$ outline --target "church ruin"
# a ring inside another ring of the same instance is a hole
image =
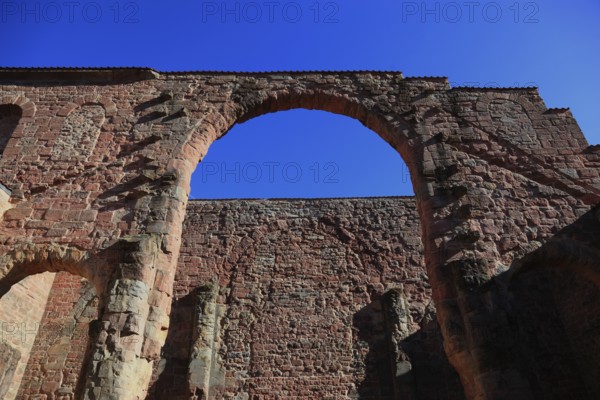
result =
[[[547,109],[536,88],[485,88],[451,87],[445,77],[404,77],[401,73],[380,71],[242,73],[238,72],[159,72],[145,68],[0,68],[0,398],[37,400],[288,399],[470,399],[596,399],[600,391],[600,147],[589,145],[569,109]],[[211,144],[236,124],[266,113],[297,108],[316,109],[353,117],[387,141],[401,155],[409,170],[416,196],[339,199],[189,200],[191,175]]]

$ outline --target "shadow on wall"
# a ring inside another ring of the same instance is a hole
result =
[[[164,399],[175,400],[189,400],[193,394],[189,389],[188,376],[188,369],[190,361],[193,332],[195,301],[193,292],[173,302],[171,311],[170,324],[165,344],[162,349],[160,362],[155,366],[153,376],[146,400],[160,400]]]
[[[353,325],[357,330],[357,336],[360,348],[362,343],[368,345],[368,352],[364,360],[364,378],[358,388],[359,399],[367,400],[375,399],[382,400],[394,399],[393,380],[393,375],[391,369],[391,360],[389,356],[386,329],[384,328],[383,305],[380,296],[372,296],[375,300],[363,308],[353,316]]]
[[[490,326],[494,336],[487,339],[496,346],[489,347],[489,360],[510,367],[516,365],[531,387],[531,397],[538,399],[561,400],[568,398],[595,399],[600,392],[600,370],[596,367],[600,361],[600,293],[592,268],[599,265],[600,233],[599,212],[596,208],[562,230],[538,250],[523,259],[523,267],[514,271],[508,287],[497,284],[510,276],[506,272],[484,288],[492,292],[473,293],[473,300],[478,304],[493,296],[500,296],[498,311],[485,324]],[[400,322],[393,322],[389,315],[390,309],[388,294],[371,294],[371,302],[353,314],[352,324],[354,332],[353,359],[362,363],[356,366],[358,386],[353,398],[365,400],[379,400],[399,398],[421,400],[464,400],[464,394],[456,372],[449,364],[443,349],[441,333],[432,308],[420,316],[419,330],[411,333],[401,327],[403,318],[408,318],[406,310],[398,306],[394,311]],[[196,318],[194,296],[190,294],[173,303],[172,318],[162,360],[158,366],[148,399],[188,399],[191,395],[187,376],[190,359],[190,350]]]
[[[420,400],[461,400],[465,398],[458,376],[449,363],[443,349],[441,334],[433,313],[427,313],[421,322],[421,330],[403,338],[400,350],[409,362],[398,365],[392,360],[398,351],[391,349],[390,334],[384,321],[384,312],[381,295],[373,295],[373,301],[354,315],[353,326],[357,334],[355,348],[364,349],[367,357],[357,354],[351,355],[358,363],[355,368],[363,371],[357,393],[351,395],[347,398],[355,398],[363,400],[390,400],[398,398]],[[152,385],[148,393],[147,400],[180,400],[197,399],[190,389],[188,378],[195,318],[194,313],[196,307],[193,293],[174,302],[172,309],[171,322],[166,342],[162,352],[162,359],[156,367]],[[346,398],[342,393],[338,398]],[[404,368],[401,372],[396,367]],[[394,376],[397,370],[399,376]]]
[[[12,104],[2,104],[0,107],[0,156],[4,151],[8,141],[12,135],[18,125],[20,119],[22,115],[22,110],[19,106]]]
[[[419,323],[421,329],[406,336],[396,324],[384,315],[389,311],[386,306],[386,298],[388,294],[372,296],[373,301],[354,315],[353,324],[357,331],[357,339],[368,345],[368,352],[364,362],[365,375],[358,388],[358,398],[362,400],[391,400],[395,399],[418,400],[464,400],[465,396],[458,375],[449,363],[443,348],[441,333],[435,317],[435,311],[430,306]]]
[[[600,284],[600,207],[596,206],[572,224],[562,229],[542,246],[514,265],[508,291],[508,317],[515,333],[513,346],[522,375],[529,381],[535,398],[554,400],[562,400],[567,398],[596,399],[600,394]]]

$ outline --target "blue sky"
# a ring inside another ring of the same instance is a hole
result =
[[[548,107],[570,107],[591,145],[599,143],[600,137],[597,94],[600,90],[600,4],[597,0],[545,1],[404,1],[400,0],[288,1],[226,1],[178,0],[170,2],[136,1],[22,1],[0,0],[0,64],[7,66],[146,66],[161,70],[229,70],[234,71],[382,69],[402,71],[405,76],[446,75],[454,85],[538,86]],[[317,111],[294,110],[259,117],[235,127],[211,148],[203,165],[194,176],[192,196],[204,198],[241,197],[325,197],[410,194],[412,190],[400,157],[376,135],[352,119]]]

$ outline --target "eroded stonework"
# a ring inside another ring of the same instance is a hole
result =
[[[368,199],[302,200],[195,201],[189,203],[175,285],[171,327],[151,394],[154,398],[187,399],[193,394],[203,393],[211,398],[272,398],[280,395],[291,399],[328,398],[390,399],[407,393],[419,399],[457,399],[464,398],[458,379],[445,357],[424,264],[416,204],[413,199],[391,198]],[[214,287],[210,306],[211,319],[198,334],[189,323],[197,320],[193,313],[207,314],[196,306],[198,289]],[[189,338],[202,334],[210,332],[210,339],[190,342]],[[185,381],[205,367],[211,367],[199,374],[206,379]],[[433,376],[444,381],[447,386],[434,385]]]
[[[35,344],[25,344],[3,334],[3,342],[20,353],[8,351],[2,377],[31,360],[19,384],[23,398],[69,399],[222,398],[345,398],[591,399],[598,398],[598,288],[600,284],[600,150],[588,144],[568,109],[547,109],[535,88],[451,88],[446,78],[406,78],[397,72],[160,73],[147,69],[0,69],[0,179],[7,195],[1,200],[0,245],[0,320],[7,324],[24,318],[39,325],[70,317],[68,334],[52,339],[42,331],[34,330]],[[405,215],[409,226],[419,223],[418,249],[401,241],[404,231],[376,219],[374,213],[347,212],[375,200],[323,204],[340,212],[328,213],[307,203],[188,203],[190,176],[212,142],[239,123],[261,114],[294,108],[321,109],[355,118],[381,136],[401,154],[409,169],[415,193],[413,213],[405,213],[409,200],[382,200],[381,211],[393,219]],[[53,280],[37,283],[37,300],[15,317],[19,304],[26,304],[26,282],[40,272],[59,272]],[[330,328],[319,351],[307,350],[317,342],[289,336],[313,336]],[[54,308],[79,310],[77,315],[51,313]],[[422,374],[447,362],[445,372]],[[65,305],[54,304],[65,287]],[[418,343],[405,348],[406,334]],[[288,275],[299,268],[314,274]],[[317,314],[300,314],[310,304]],[[297,221],[295,206],[307,213]],[[78,334],[87,325],[89,340]],[[419,279],[403,272],[420,270]],[[98,300],[87,301],[91,288]],[[183,221],[202,220],[192,227]],[[240,217],[228,222],[231,213]]]
[[[84,104],[84,105],[69,113],[53,148],[53,158],[57,160],[66,161],[86,161],[93,151],[105,119],[105,109],[100,105],[94,105]]]

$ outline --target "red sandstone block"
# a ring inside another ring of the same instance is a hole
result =
[[[87,237],[90,233],[92,230],[92,228],[88,229],[90,230],[82,229],[75,229],[71,231],[71,235],[70,236],[74,238],[81,237]],[[83,243],[81,243],[81,245],[86,245]]]
[[[112,221],[114,213],[115,212],[102,212],[97,215],[96,222],[100,224],[112,225]]]
[[[64,219],[65,211],[66,210],[60,209],[50,209],[46,211],[44,215],[44,219],[50,221],[60,221]]]
[[[17,146],[7,146],[4,151],[2,155],[3,158],[10,156],[16,156],[21,154],[22,148]]]
[[[74,103],[70,103],[64,106],[56,112],[56,115],[60,117],[65,117],[74,110],[78,107],[78,105]],[[62,126],[62,120],[61,122],[61,128]]]
[[[69,232],[69,230],[68,229],[60,228],[52,228],[46,232],[46,236],[49,237],[66,237]]]
[[[30,217],[33,212],[33,208],[14,208],[6,211],[4,215],[4,219],[8,221],[15,220],[22,220],[27,218]]]
[[[77,210],[69,209],[67,209],[64,214],[62,218],[66,221],[78,221],[81,215],[81,211]]]

